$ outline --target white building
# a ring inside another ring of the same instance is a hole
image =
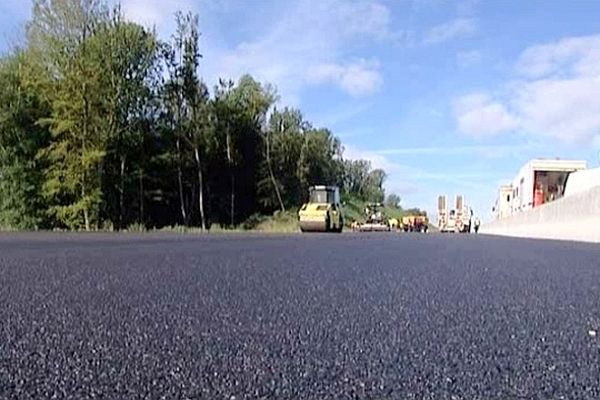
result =
[[[533,159],[522,167],[511,185],[503,185],[499,190],[494,212],[496,218],[505,218],[511,215],[531,209],[535,206],[555,200],[564,196],[566,183],[570,173],[587,169],[587,162],[583,160],[537,159]],[[536,188],[541,197],[534,201]]]
[[[499,219],[506,218],[510,216],[512,212],[512,200],[513,190],[512,185],[503,185],[499,187],[498,197],[495,206],[493,210],[495,218]]]

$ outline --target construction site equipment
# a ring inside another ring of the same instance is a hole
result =
[[[455,205],[453,209],[448,209],[447,204],[447,198],[444,194],[438,197],[438,229],[442,232],[468,233],[471,229],[471,221],[473,213],[470,207],[465,204],[464,199],[462,195],[457,195],[455,201]]]
[[[469,233],[471,230],[473,213],[471,209],[465,205],[464,200],[462,195],[457,195],[455,205],[455,232],[460,233]]]
[[[396,230],[400,229],[402,222],[396,218],[392,218],[388,219],[388,224],[391,230]]]
[[[402,230],[405,232],[421,232],[426,233],[428,230],[429,221],[427,216],[424,212],[420,214],[415,214],[404,216],[402,219]]]
[[[383,204],[379,203],[368,203],[364,211],[366,219],[365,223],[358,224],[358,230],[362,232],[385,231],[391,231],[390,227],[389,222],[382,211]]]
[[[301,208],[298,213],[299,225],[302,232],[342,232],[343,226],[343,221],[339,190],[338,186],[329,186],[319,185],[309,187],[309,200]]]
[[[438,228],[440,232],[445,232],[450,231],[454,231],[454,226],[449,227],[450,221],[449,222],[450,213],[447,206],[447,197],[444,195],[440,195],[438,198]]]

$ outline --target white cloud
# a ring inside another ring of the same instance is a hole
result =
[[[575,78],[573,79],[548,79],[531,82],[522,85],[514,102],[518,111],[521,115],[523,127],[527,131],[560,139],[566,142],[588,143],[594,136],[600,133],[600,78]]]
[[[259,37],[239,44],[233,48],[207,48],[205,52],[206,73],[211,81],[215,81],[218,76],[235,79],[245,73],[250,73],[258,79],[276,84],[285,104],[298,104],[301,91],[308,85],[333,83],[353,96],[372,94],[381,86],[383,79],[376,60],[368,61],[361,60],[353,62],[345,56],[348,49],[382,40],[393,40],[395,36],[390,29],[390,10],[378,0],[363,0],[352,2],[341,0],[301,0],[285,8],[285,13],[272,19],[276,22]]]
[[[348,146],[344,146],[344,154],[343,152],[344,159],[355,160],[366,160],[370,162],[372,167],[376,169],[382,169],[389,174],[399,170],[403,167],[391,161],[386,157],[374,151],[363,150],[350,145]]]
[[[140,23],[147,26],[159,25],[163,23],[166,16],[164,12],[161,12],[161,9],[158,3],[148,2],[141,0],[127,0],[122,3],[122,11],[127,19]]]
[[[497,134],[509,131],[518,130],[544,137],[553,137],[562,141],[589,145],[600,133],[600,35],[582,37],[566,38],[554,43],[530,47],[521,54],[516,65],[516,71],[521,76],[520,80],[506,83],[506,94],[502,98],[492,99],[489,95],[475,94],[455,100],[455,115],[460,131],[469,134]],[[492,121],[497,121],[493,126],[487,123]]]
[[[163,0],[121,0],[121,7],[126,18],[139,23],[145,26],[155,26],[162,34],[171,35],[170,29],[174,27],[175,21],[174,12],[179,11],[186,12],[190,11],[195,12],[199,12],[198,5],[192,0],[169,0],[167,7]]]
[[[530,78],[540,78],[545,76],[558,75],[562,75],[595,76],[600,75],[600,35],[593,35],[593,36],[566,38],[554,43],[530,47],[521,54],[517,63],[517,71],[522,74]]]
[[[457,18],[432,28],[424,35],[423,42],[425,44],[439,44],[456,38],[468,36],[476,32],[477,28],[474,18]]]
[[[377,91],[383,84],[383,79],[379,70],[379,63],[371,61],[360,60],[360,61],[341,65],[333,63],[321,64],[310,68],[307,72],[307,82],[317,84],[326,82],[330,82],[334,83],[351,95],[357,97],[371,94]]]
[[[517,127],[517,120],[507,110],[501,103],[495,101],[485,94],[478,93],[465,96],[454,101],[454,111],[460,131],[473,136],[492,136],[502,132],[508,131]]]
[[[458,66],[463,68],[475,65],[481,63],[481,52],[474,50],[470,51],[465,51],[457,53],[456,58]]]
[[[168,9],[201,12],[202,30],[201,47],[204,58],[200,66],[202,74],[209,85],[216,84],[220,77],[236,80],[242,75],[248,73],[261,81],[276,84],[283,103],[295,106],[299,104],[302,90],[309,85],[333,84],[353,97],[366,96],[375,93],[383,84],[383,76],[377,59],[361,59],[360,55],[349,58],[347,54],[365,48],[379,41],[395,42],[405,40],[406,33],[392,31],[390,9],[380,0],[359,0],[351,2],[343,0],[299,0],[283,7],[269,5],[265,3],[253,8],[258,13],[273,14],[262,19],[270,24],[250,27],[250,32],[260,32],[256,36],[244,35],[247,39],[232,46],[223,42],[223,32],[228,28],[224,24],[235,10],[226,5],[219,6],[210,1],[172,0]],[[163,38],[169,37],[175,29],[174,16],[165,10],[164,0],[123,0],[122,7],[127,18],[151,26],[155,26]]]

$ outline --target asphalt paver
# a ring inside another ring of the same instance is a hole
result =
[[[73,235],[44,233],[0,236],[0,399],[11,399],[363,399],[600,399],[600,245],[466,235],[373,233],[365,234],[243,235]]]

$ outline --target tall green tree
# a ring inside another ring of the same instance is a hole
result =
[[[32,21],[29,27],[30,36],[37,45],[43,47],[41,62],[45,63],[55,80],[51,88],[52,92],[49,96],[52,106],[52,115],[43,121],[49,125],[52,135],[52,143],[40,153],[48,163],[44,193],[50,205],[48,213],[60,223],[74,229],[84,226],[89,231],[93,224],[97,224],[102,197],[100,166],[104,156],[106,139],[103,135],[102,99],[97,94],[102,92],[101,55],[89,41],[107,15],[101,4],[91,0],[40,0],[35,2]]]
[[[400,202],[401,200],[399,196],[393,193],[392,193],[388,195],[386,199],[386,206],[390,207],[391,208],[400,208]]]
[[[383,184],[386,178],[386,172],[380,169],[372,169],[370,162],[365,160],[343,160],[343,172],[342,187],[345,194],[366,201],[383,202],[385,197],[384,188]]]
[[[261,138],[262,130],[266,122],[266,115],[276,98],[275,90],[270,86],[263,86],[248,75],[241,77],[237,85],[230,81],[221,80],[215,91],[214,106],[216,122],[216,133],[218,142],[221,143],[221,152],[224,156],[229,177],[229,224],[233,226],[236,222],[236,194],[239,188],[242,194],[240,203],[245,206],[240,214],[242,217],[249,214],[249,208],[254,208],[256,201],[258,170],[261,153],[259,149]],[[240,181],[240,188],[236,186]]]
[[[0,227],[23,229],[31,229],[45,226],[45,204],[40,194],[43,181],[42,171],[45,165],[36,157],[39,151],[49,144],[49,133],[47,129],[37,124],[37,120],[48,117],[50,110],[49,104],[39,96],[33,83],[37,75],[37,71],[30,61],[30,55],[19,49],[15,54],[0,61]]]
[[[283,211],[287,208],[295,207],[302,202],[304,196],[302,192],[300,180],[298,173],[298,164],[304,142],[304,134],[311,129],[310,124],[304,120],[299,110],[285,108],[281,111],[275,109],[270,116],[264,136],[265,148],[265,157],[263,163],[259,183],[259,195],[262,206],[269,210],[279,207]]]
[[[186,199],[185,190],[185,171],[188,160],[185,147],[185,133],[184,129],[186,124],[185,116],[186,106],[184,77],[186,72],[184,63],[185,49],[188,32],[188,25],[185,21],[182,13],[176,13],[177,28],[175,33],[172,38],[172,43],[164,48],[163,56],[167,67],[168,75],[168,80],[163,87],[162,92],[168,120],[174,139],[176,151],[175,163],[176,165],[179,203],[181,218],[184,224],[188,225],[190,216]]]
[[[299,180],[303,193],[307,193],[309,186],[317,184],[332,185],[336,185],[340,183],[342,179],[343,166],[341,161],[342,149],[340,141],[328,129],[313,129],[307,131],[304,135],[304,139],[299,158],[297,167]]]
[[[102,59],[102,92],[105,103],[106,122],[103,126],[108,143],[104,167],[104,196],[108,217],[117,223],[119,228],[125,228],[127,221],[126,201],[130,198],[138,198],[138,221],[143,223],[143,205],[144,153],[139,151],[148,132],[148,126],[155,108],[153,100],[159,79],[159,45],[155,35],[138,25],[124,21],[120,9],[116,7],[113,11],[110,21],[104,24],[90,41],[94,44],[100,53],[105,55]],[[134,195],[140,189],[141,193]]]
[[[233,98],[232,94],[234,86],[233,80],[220,80],[215,90],[215,96],[213,106],[215,111],[217,140],[221,143],[221,150],[223,150],[226,158],[226,167],[228,171],[229,179],[229,220],[232,227],[235,222],[235,173],[234,169],[235,163],[234,159],[235,155],[235,145],[233,136],[236,132],[236,124],[238,123],[239,111]]]
[[[384,182],[387,176],[384,170],[380,169],[374,169],[369,173],[367,182],[367,196],[374,201],[379,202],[383,202],[385,198]]]
[[[183,61],[182,70],[183,98],[185,102],[185,121],[184,125],[187,139],[194,155],[197,179],[197,185],[198,209],[200,217],[200,225],[202,230],[206,230],[206,218],[204,194],[205,190],[205,179],[206,161],[213,147],[213,125],[212,110],[209,100],[209,95],[207,87],[201,80],[198,74],[199,62],[201,56],[199,48],[199,41],[198,16],[190,13],[186,15],[178,15],[177,19],[179,26],[178,31],[182,32]]]

